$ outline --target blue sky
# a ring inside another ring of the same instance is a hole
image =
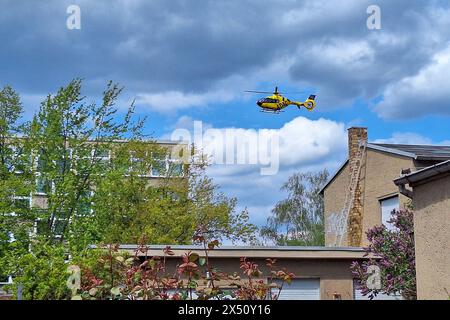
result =
[[[35,111],[44,96],[76,77],[84,78],[84,93],[92,100],[98,99],[108,80],[117,81],[126,88],[119,102],[124,108],[135,98],[138,114],[148,116],[147,131],[157,138],[166,137],[176,128],[191,129],[193,121],[202,121],[206,128],[231,129],[245,131],[269,129],[280,134],[280,170],[276,176],[260,176],[258,167],[215,165],[208,170],[225,193],[238,198],[240,208],[248,207],[253,222],[262,225],[274,204],[285,196],[278,189],[293,172],[326,169],[333,171],[346,157],[346,129],[351,126],[368,126],[370,140],[394,143],[450,144],[450,9],[447,1],[419,1],[393,0],[375,1],[355,0],[333,1],[320,0],[244,1],[144,0],[52,1],[0,0],[0,86],[11,84],[21,95],[28,115]],[[260,113],[254,101],[262,96],[245,94],[244,90],[272,91],[275,85],[288,92],[306,91],[291,98],[305,99],[310,92],[318,94],[318,107],[312,112],[290,108],[278,115]],[[72,4],[79,5],[81,12],[81,30],[70,30],[66,27],[67,7]],[[381,10],[381,30],[369,30],[366,25],[368,5],[377,4]]]

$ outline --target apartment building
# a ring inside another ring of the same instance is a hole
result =
[[[184,179],[186,170],[186,159],[189,160],[189,144],[182,142],[177,142],[168,140],[146,141],[141,146],[147,156],[153,159],[152,164],[147,171],[140,172],[139,177],[146,180],[149,185],[153,186],[157,186],[172,179]],[[14,217],[19,212],[23,212],[32,209],[36,212],[44,212],[48,207],[48,202],[49,194],[54,192],[55,186],[54,182],[43,174],[45,164],[44,157],[39,157],[39,150],[36,150],[36,161],[23,161],[28,165],[35,166],[31,177],[25,179],[35,180],[33,190],[21,193],[13,193],[12,198],[16,212],[7,212],[2,214]],[[98,142],[89,142],[86,150],[87,156],[99,163],[98,168],[102,168],[113,161],[114,151],[103,148],[99,148],[95,151],[89,149],[89,143],[93,145]],[[90,198],[96,190],[94,185],[79,199],[78,214],[92,214],[91,202]],[[30,232],[30,236],[43,233],[49,228],[47,218],[39,218],[39,214],[36,214],[37,217],[34,223],[34,226]],[[130,173],[133,169],[133,166],[137,166],[143,161],[137,153],[131,151],[129,155]],[[63,226],[56,218],[52,225],[52,233],[56,238],[61,237]],[[69,145],[66,150],[71,163],[67,166],[73,165],[77,161],[85,161],[83,157],[75,155]],[[16,163],[12,163],[7,165],[10,172],[20,176],[26,170]],[[1,291],[2,286],[13,281],[10,276],[0,275],[0,296],[2,296]],[[106,144],[113,149],[129,142],[127,141],[112,141],[114,142]],[[60,161],[65,157],[59,157],[62,159],[54,160],[45,160],[54,162]],[[68,164],[58,163],[55,165],[63,167]],[[14,234],[10,234],[11,239],[14,239]],[[123,179],[127,179],[127,174],[125,174]],[[186,154],[180,156],[180,152]],[[101,171],[96,174],[101,174]]]

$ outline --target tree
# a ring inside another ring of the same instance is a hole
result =
[[[14,246],[16,250],[26,250],[28,243],[28,233],[26,229],[26,222],[29,215],[27,197],[30,191],[29,180],[29,159],[24,151],[23,145],[16,139],[11,139],[11,137],[21,133],[23,126],[20,122],[23,110],[19,95],[9,86],[5,86],[0,92],[0,278],[3,280],[8,273],[6,271],[6,254],[10,248],[11,240],[14,239],[21,244]]]
[[[236,212],[236,199],[226,197],[205,173],[207,162],[200,156],[193,155],[189,164],[184,166],[183,175],[179,176],[179,171],[169,169],[159,185],[149,187],[148,182],[139,177],[142,173],[147,171],[148,161],[145,154],[139,153],[139,166],[130,172],[127,179],[123,179],[107,176],[101,181],[95,195],[93,208],[99,218],[98,223],[103,224],[99,229],[105,230],[103,241],[111,243],[138,243],[143,236],[149,244],[189,244],[198,227],[203,227],[206,236],[221,240],[228,239],[232,241],[250,242],[254,240],[256,227],[250,223],[247,210]]]
[[[380,293],[387,294],[400,294],[406,299],[416,299],[415,258],[414,236],[413,213],[407,210],[394,211],[392,213],[392,218],[387,222],[394,226],[393,230],[389,230],[384,226],[377,226],[367,231],[367,237],[370,243],[368,247],[364,248],[366,255],[371,257],[367,261],[361,262],[353,262],[351,268],[354,275],[358,282],[358,288],[362,290],[362,295],[368,295],[371,299]],[[379,286],[375,282],[370,280],[379,280]]]
[[[175,264],[169,263],[169,257],[175,255],[170,246],[166,246],[159,255],[150,255],[148,247],[142,243],[134,250],[134,254],[130,255],[120,250],[117,245],[108,245],[97,248],[93,251],[96,258],[77,265],[81,271],[80,288],[74,290],[72,299],[83,300],[218,300],[236,299],[241,300],[277,300],[284,287],[290,284],[295,275],[284,268],[280,270],[276,269],[276,259],[266,259],[266,266],[270,271],[265,277],[258,264],[241,257],[240,266],[242,277],[236,272],[229,274],[222,271],[212,264],[210,257],[211,253],[217,246],[217,239],[209,242],[203,235],[201,230],[191,239],[203,248],[200,253],[189,251],[183,254],[179,262]],[[226,289],[222,286],[226,282]]]
[[[324,215],[323,200],[319,193],[320,189],[328,178],[328,172],[325,170],[317,173],[297,173],[291,176],[286,183],[282,186],[281,190],[289,193],[287,199],[278,202],[272,211],[272,215],[267,220],[267,224],[261,230],[261,235],[265,238],[279,245],[304,245],[308,246],[319,245],[324,245]]]
[[[0,148],[1,153],[0,246],[0,274],[10,274],[21,281],[26,290],[50,289],[53,286],[35,285],[36,278],[26,276],[34,273],[32,266],[45,268],[68,257],[73,259],[86,255],[88,245],[103,242],[115,243],[136,242],[143,237],[151,243],[185,244],[190,242],[199,225],[214,233],[219,239],[226,238],[245,241],[252,239],[255,227],[248,223],[247,211],[235,213],[236,200],[225,197],[205,174],[205,163],[199,162],[184,164],[169,157],[171,152],[142,134],[143,119],[134,120],[133,103],[122,117],[115,104],[122,88],[110,81],[103,93],[101,103],[88,103],[81,93],[82,81],[76,78],[53,95],[48,95],[31,121],[20,126],[21,108],[19,96],[9,87],[0,92]],[[57,297],[56,292],[28,291],[26,297]],[[158,170],[162,177],[154,184],[148,177],[150,170]],[[47,256],[40,248],[54,248]]]

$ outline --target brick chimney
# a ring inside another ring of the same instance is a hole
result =
[[[361,183],[362,178],[364,178],[364,168],[362,167],[359,180],[355,192],[355,196],[349,212],[347,230],[347,234],[348,246],[360,247],[362,244],[363,222],[363,183]],[[352,172],[353,172],[358,170],[359,162],[358,156],[361,144],[363,143],[367,143],[368,137],[367,128],[357,127],[352,127],[348,129],[349,170],[351,176]]]

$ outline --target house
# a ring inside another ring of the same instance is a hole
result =
[[[399,192],[412,199],[414,210],[414,224],[417,294],[418,299],[439,299],[446,300],[450,298],[450,161],[446,161],[405,175],[393,181],[399,188]]]
[[[364,251],[360,248],[329,247],[269,246],[222,246],[208,252],[210,265],[229,275],[235,273],[244,278],[240,265],[240,258],[245,257],[250,261],[255,262],[263,273],[262,279],[268,284],[270,271],[266,265],[266,258],[276,259],[275,270],[280,270],[284,268],[295,275],[291,285],[284,285],[279,300],[327,300],[340,299],[344,300],[361,299],[368,300],[353,285],[354,281],[349,267],[352,262],[366,259]],[[176,265],[180,263],[182,256],[188,252],[196,253],[201,257],[206,256],[203,248],[197,246],[183,245],[175,245],[170,247],[174,255],[166,256],[166,269],[171,275],[176,269]],[[163,255],[164,245],[149,245],[144,252],[139,251],[138,256],[143,260],[150,257]],[[135,245],[121,245],[119,250],[128,252],[132,257],[139,246]],[[238,288],[229,280],[221,280],[219,286],[223,289],[232,290]]]
[[[403,208],[409,205],[412,200],[400,193],[393,180],[397,178],[403,169],[409,169],[415,171],[437,164],[450,159],[450,146],[414,145],[375,143],[368,142],[367,128],[353,127],[348,130],[348,145],[349,153],[348,158],[331,177],[327,184],[320,191],[324,199],[325,231],[325,246],[352,246],[357,247],[366,246],[368,242],[365,236],[365,232],[374,226],[384,224],[389,227],[387,222],[393,209]]]

